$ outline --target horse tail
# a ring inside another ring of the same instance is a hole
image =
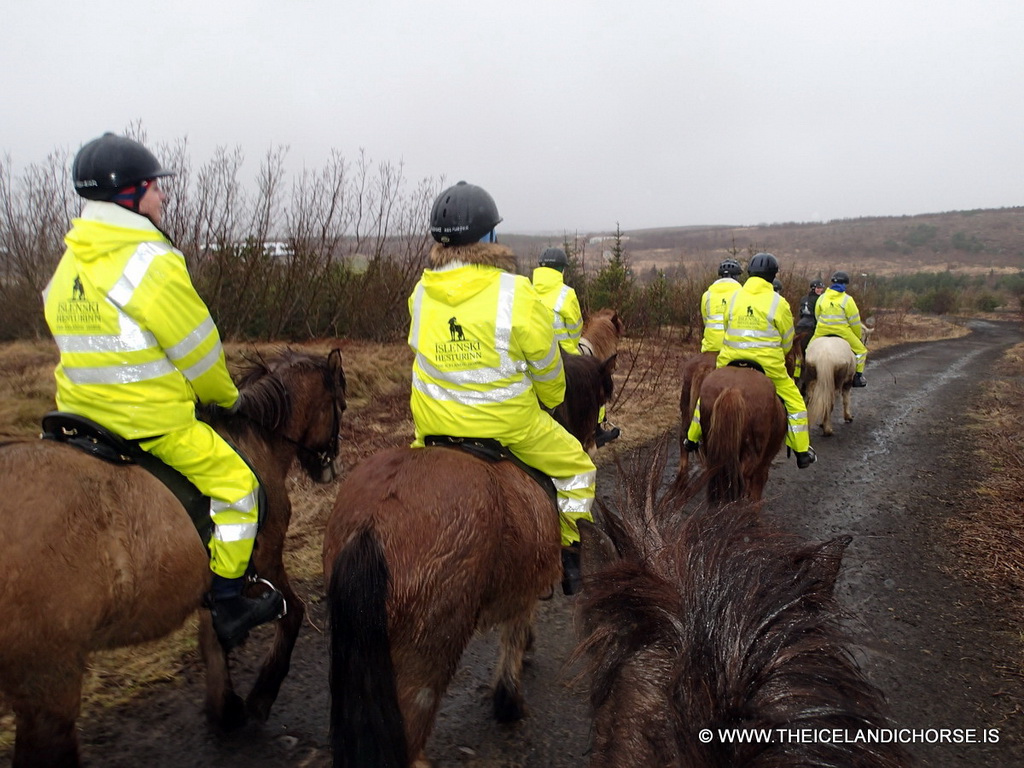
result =
[[[814,378],[808,383],[807,402],[808,425],[827,425],[835,403],[835,386],[834,382],[836,363],[825,347],[818,347],[824,353],[815,355],[813,363],[815,374]]]
[[[738,500],[743,495],[743,483],[740,462],[740,452],[742,447],[745,421],[745,401],[742,391],[735,387],[729,387],[721,392],[713,404],[710,424],[706,434],[705,446],[709,477],[708,493],[709,499],[716,502]]]
[[[371,529],[365,529],[351,540],[335,559],[328,589],[330,641],[331,736],[334,768],[407,768],[408,752],[404,723],[398,701],[387,626],[386,601],[388,595],[390,574],[379,539]]]

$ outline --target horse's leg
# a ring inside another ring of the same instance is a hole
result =
[[[683,384],[680,400],[681,423],[679,439],[679,462],[676,483],[681,485],[686,481],[689,471],[689,454],[685,449],[684,444],[687,436],[687,432],[693,412],[692,407],[687,415],[687,409],[690,405],[690,393],[691,383],[687,377]]]
[[[206,669],[206,694],[205,709],[207,720],[216,727],[228,731],[241,727],[246,721],[245,705],[241,698],[234,690],[227,662],[227,656],[217,637],[208,611],[202,610],[200,614],[199,631],[199,643],[201,655]]]
[[[851,388],[848,386],[844,386],[842,390],[843,414],[845,423],[849,423],[853,421],[853,417],[851,409]]]
[[[79,664],[57,664],[31,677],[32,696],[18,696],[12,701],[17,723],[12,768],[76,768],[80,765],[77,734],[75,724],[80,706],[83,665]]]
[[[496,721],[504,723],[521,720],[525,713],[525,705],[521,689],[521,677],[524,655],[531,639],[533,606],[502,626],[502,632],[497,670],[493,696],[494,714]]]
[[[262,663],[256,682],[246,700],[247,711],[259,721],[264,722],[269,718],[270,710],[278,695],[281,685],[289,670],[291,657],[305,614],[305,605],[295,593],[288,580],[282,562],[278,560],[274,567],[266,568],[262,573],[283,593],[287,607],[287,614],[277,622],[273,645]]]

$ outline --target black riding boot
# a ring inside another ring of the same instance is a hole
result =
[[[807,452],[796,452],[797,464],[799,469],[807,468],[816,461],[816,455],[813,448],[809,448]]]
[[[287,612],[283,595],[272,585],[264,580],[257,581],[265,589],[258,597],[250,598],[241,593],[246,578],[228,579],[215,574],[213,586],[207,598],[215,631],[220,642],[225,650],[230,650],[245,640],[250,629],[281,617]]]
[[[581,566],[580,543],[575,542],[569,546],[563,546],[561,552],[563,574],[562,579],[562,593],[568,596],[576,594],[581,590],[582,582]]]
[[[609,424],[607,429],[599,422],[595,431],[595,439],[596,447],[600,448],[604,445],[616,439],[620,436],[621,432],[618,427]]]
[[[865,387],[867,386],[863,373],[857,372],[854,377],[852,383],[852,387],[856,388]]]

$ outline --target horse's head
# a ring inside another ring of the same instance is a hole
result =
[[[629,767],[655,765],[751,765],[760,760],[773,765],[805,764],[903,766],[910,762],[899,744],[832,743],[793,749],[794,745],[706,744],[694,737],[694,723],[736,728],[753,721],[768,730],[786,727],[797,719],[807,727],[888,727],[884,696],[865,679],[855,660],[833,591],[849,536],[813,544],[773,526],[749,503],[683,509],[690,497],[673,489],[659,496],[667,444],[662,440],[653,456],[638,453],[628,472],[620,468],[621,490],[615,513],[599,505],[601,527],[580,521],[584,591],[576,605],[583,638],[571,660],[585,662],[580,677],[589,677],[594,720],[593,764]]]
[[[253,363],[240,382],[243,399],[243,413],[251,420],[295,447],[297,460],[312,480],[324,483],[332,481],[337,475],[336,461],[339,452],[341,416],[346,407],[346,384],[340,349],[334,349],[324,357],[313,357],[287,349],[273,357]]]

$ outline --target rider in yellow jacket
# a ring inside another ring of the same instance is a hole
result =
[[[717,368],[739,360],[756,361],[773,383],[786,408],[788,419],[786,444],[796,453],[798,468],[806,468],[817,459],[810,445],[806,406],[795,383],[786,370],[785,356],[792,346],[794,334],[792,312],[787,301],[774,290],[772,283],[778,271],[778,262],[772,254],[759,253],[752,258],[747,270],[749,276],[742,288],[733,294],[727,312],[723,345],[717,359]],[[699,403],[692,419],[684,445],[687,450],[695,450],[702,436]]]
[[[565,395],[565,375],[549,312],[528,279],[515,273],[515,254],[494,240],[494,227],[501,221],[491,195],[477,186],[461,182],[440,194],[431,212],[431,234],[437,242],[429,254],[429,263],[409,300],[411,323],[408,341],[414,352],[411,405],[415,428],[413,447],[423,447],[425,435],[496,438],[525,463],[549,475],[555,483],[563,549],[563,591],[572,595],[580,586],[577,520],[592,520],[591,509],[595,494],[596,468],[580,443],[539,406],[554,408]]]
[[[741,274],[742,268],[737,260],[730,258],[722,261],[718,270],[718,279],[709,286],[702,296],[700,306],[704,329],[701,345],[701,352],[720,352],[725,330],[725,321],[729,298],[743,286],[736,278]]]
[[[541,255],[538,267],[533,270],[532,283],[542,302],[553,311],[555,337],[562,349],[568,354],[580,354],[579,346],[583,325],[582,311],[575,291],[563,282],[563,271],[568,262],[565,252],[560,248],[546,248]]]
[[[551,309],[556,340],[566,354],[583,354],[580,342],[583,325],[582,311],[575,290],[564,283],[563,273],[568,264],[568,259],[564,250],[557,247],[549,247],[541,254],[538,267],[533,270],[532,282],[543,304]],[[605,409],[603,405],[599,413],[595,436],[595,444],[600,447],[620,436],[622,430],[612,425],[605,426]]]
[[[850,279],[845,271],[836,271],[831,278],[831,285],[818,299],[814,308],[816,320],[816,326],[811,341],[822,336],[836,336],[842,338],[848,342],[856,358],[856,370],[852,387],[866,387],[866,381],[863,374],[866,362],[867,349],[862,340],[863,333],[859,310],[855,301],[846,291]]]
[[[196,419],[195,401],[235,408],[240,395],[228,372],[219,334],[206,307],[193,287],[183,257],[160,228],[164,198],[158,179],[171,175],[144,146],[133,140],[109,133],[84,145],[76,157],[73,170],[76,191],[88,201],[65,238],[67,248],[43,294],[45,316],[61,354],[55,373],[57,408],[86,417],[133,441],[189,478],[211,501],[210,513],[215,527],[209,546],[213,579],[210,601],[214,624],[222,643],[229,648],[242,640],[250,628],[281,615],[283,596],[274,589],[257,598],[244,597],[242,590],[257,530],[257,479],[244,461],[212,428]]]

